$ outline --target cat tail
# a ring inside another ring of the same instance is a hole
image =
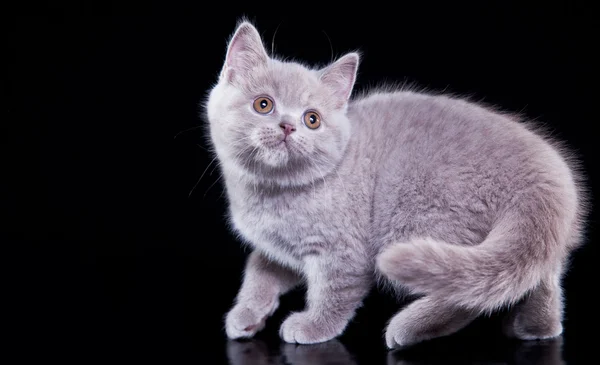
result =
[[[406,288],[412,293],[430,295],[440,300],[483,313],[488,313],[514,303],[520,299],[543,279],[558,271],[567,253],[567,245],[564,241],[570,238],[573,221],[557,210],[548,211],[548,205],[544,205],[542,210],[532,214],[531,207],[510,212],[498,221],[484,241],[478,245],[459,245],[442,242],[427,238],[415,239],[405,243],[396,243],[383,250],[377,258],[377,267],[383,275]]]

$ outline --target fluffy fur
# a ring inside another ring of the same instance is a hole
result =
[[[561,334],[562,302],[560,281],[570,253],[581,243],[583,200],[578,176],[562,147],[508,115],[456,97],[398,90],[370,91],[350,101],[360,55],[350,52],[325,68],[318,69],[269,57],[258,32],[249,22],[241,22],[229,43],[225,63],[206,105],[210,139],[225,179],[231,226],[247,244],[253,247],[236,303],[226,318],[226,334],[231,338],[251,337],[264,326],[265,320],[277,308],[278,297],[299,283],[307,284],[307,305],[304,311],[291,314],[282,324],[280,334],[286,342],[315,343],[329,340],[341,334],[377,278],[421,296],[390,320],[385,339],[390,349],[453,333],[480,315],[508,306],[513,308],[506,321],[505,333],[525,340],[553,337]],[[271,97],[274,110],[262,115],[252,108],[257,97]],[[312,130],[302,121],[305,111],[318,111],[323,124]],[[295,129],[286,139],[280,123],[292,124]]]

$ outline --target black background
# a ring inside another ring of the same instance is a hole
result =
[[[26,346],[22,356],[51,353],[83,360],[99,358],[183,360],[199,364],[227,363],[222,319],[237,292],[246,253],[224,225],[226,202],[218,169],[213,169],[203,127],[201,104],[221,68],[227,40],[241,15],[254,21],[269,47],[276,30],[275,53],[307,62],[321,64],[356,48],[364,54],[355,90],[387,82],[411,83],[437,91],[446,90],[499,106],[542,122],[581,156],[591,192],[600,179],[594,157],[597,147],[597,82],[592,78],[599,61],[594,55],[598,42],[597,16],[589,6],[572,2],[469,5],[424,3],[387,5],[372,3],[334,5],[330,11],[304,3],[274,4],[255,2],[240,6],[230,2],[189,2],[181,4],[164,1],[130,5],[93,2],[57,2],[53,5],[24,9],[10,16],[4,55],[7,105],[3,107],[0,139],[2,187],[0,205],[4,211],[0,231],[3,247],[19,249],[7,256],[6,301],[14,305],[8,315],[17,324],[9,337]],[[573,256],[573,263],[565,281],[567,303],[563,355],[568,364],[584,363],[584,354],[591,349],[597,269],[595,210],[591,212],[586,245]],[[525,362],[514,362],[517,343],[500,337],[497,316],[482,319],[451,338],[433,341],[408,353],[416,363],[550,363],[534,354]],[[382,335],[386,320],[401,306],[385,295],[373,293],[340,340],[360,364],[385,363],[386,355]],[[288,310],[302,308],[302,291],[286,296],[281,308],[261,335],[275,358],[278,352],[277,326]]]

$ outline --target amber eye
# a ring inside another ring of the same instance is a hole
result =
[[[309,111],[305,113],[303,118],[305,125],[311,129],[318,129],[321,124],[321,118],[319,114],[317,112],[313,111]]]
[[[253,106],[256,112],[263,114],[266,114],[270,113],[273,109],[273,102],[270,98],[266,97],[259,97],[254,101]]]

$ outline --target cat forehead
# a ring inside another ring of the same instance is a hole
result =
[[[278,61],[272,59],[268,66],[257,72],[251,85],[249,85],[249,91],[255,95],[266,94],[275,98],[280,102],[289,105],[305,105],[315,98],[322,98],[324,90],[319,80],[317,71],[312,70],[296,63]]]

